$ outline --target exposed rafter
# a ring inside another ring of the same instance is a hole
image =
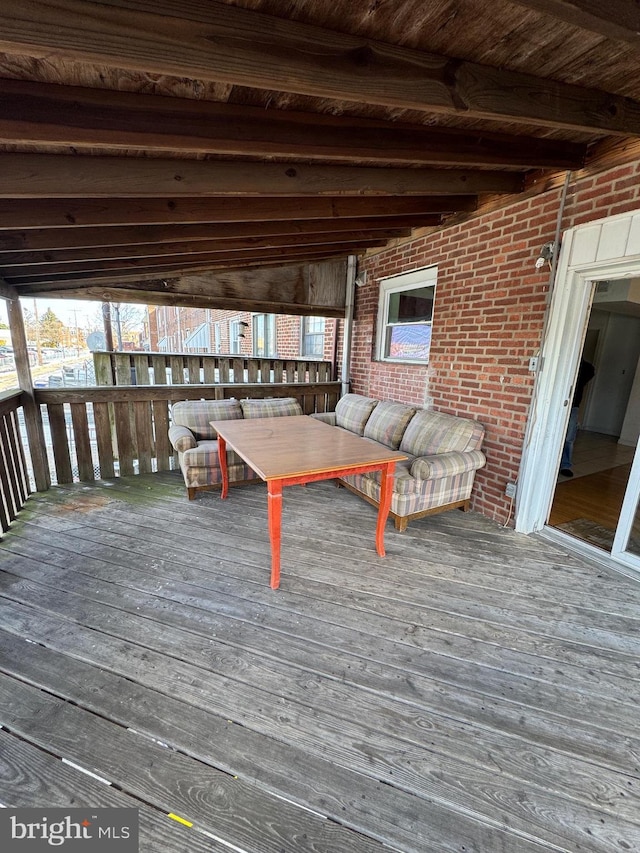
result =
[[[161,247],[166,243],[243,239],[247,245],[257,239],[319,235],[324,233],[357,232],[375,233],[381,231],[400,231],[396,236],[409,236],[412,227],[426,227],[439,225],[442,217],[437,214],[425,214],[421,216],[388,216],[339,219],[303,219],[295,221],[213,223],[194,224],[146,225],[92,227],[75,227],[5,231],[0,232],[0,265],[12,254],[36,253],[64,250],[72,251],[76,250],[157,245]]]
[[[331,232],[317,234],[289,235],[261,238],[239,238],[224,240],[156,243],[127,246],[108,246],[33,252],[4,253],[0,255],[0,263],[6,275],[10,275],[25,267],[42,267],[47,273],[55,265],[93,262],[97,263],[119,259],[134,261],[150,258],[169,260],[180,257],[186,262],[190,260],[199,261],[202,255],[216,252],[285,247],[321,247],[348,241],[361,246],[383,246],[388,240],[407,234],[402,229],[395,230]]]
[[[563,0],[515,0],[521,5],[550,15],[558,19],[614,40],[623,41],[640,50],[640,6],[636,0]]]
[[[52,228],[74,226],[106,226],[194,223],[267,222],[303,219],[343,219],[369,217],[418,216],[429,214],[476,210],[477,198],[474,194],[461,196],[351,197],[336,197],[322,196],[306,198],[268,197],[239,199],[235,198],[95,199],[0,199],[0,229],[15,230],[33,228]]]
[[[103,275],[78,281],[66,280],[29,284],[20,289],[21,294],[36,296],[44,294],[57,298],[134,302],[154,304],[227,308],[231,310],[261,310],[276,313],[321,314],[328,317],[341,317],[344,313],[345,264],[343,260],[320,260],[309,263],[293,263],[283,266],[281,261],[275,259],[256,265],[255,269],[226,267],[217,271],[208,270],[192,270],[159,279],[157,272],[146,272],[141,274]]]
[[[17,265],[3,265],[3,274],[11,283],[30,282],[43,279],[52,280],[56,277],[72,278],[79,276],[91,277],[104,271],[119,272],[159,270],[163,271],[214,268],[223,265],[235,266],[238,262],[247,263],[258,261],[316,255],[329,256],[364,250],[371,247],[383,245],[384,241],[368,239],[358,239],[348,234],[348,239],[344,237],[333,242],[298,246],[270,246],[231,248],[220,248],[210,251],[166,256],[122,257],[110,259],[93,259],[71,262]]]
[[[511,193],[523,188],[523,175],[504,171],[475,171],[452,169],[362,168],[343,166],[155,159],[25,154],[0,154],[0,198],[140,198],[228,196],[338,196],[378,194],[383,195],[442,195],[478,193]]]
[[[18,299],[19,295],[16,289],[11,285],[6,282],[3,277],[0,277],[0,298],[11,301]]]
[[[108,0],[98,3],[87,0],[36,0],[17,6],[14,0],[0,0],[0,49],[10,53],[23,53],[42,58],[56,57],[146,73],[174,75],[374,104],[458,113],[475,117],[509,119],[556,127],[576,128],[631,135],[640,135],[640,104],[629,99],[529,75],[372,41],[266,15],[217,2],[186,4],[178,0]]]
[[[198,154],[208,153],[348,161],[460,166],[492,166],[523,168],[579,168],[583,163],[587,146],[569,142],[520,136],[515,146],[513,136],[455,130],[300,112],[269,110],[232,104],[204,102],[131,93],[37,84],[26,81],[0,79],[0,142],[22,145],[37,143],[109,150],[177,151]]]

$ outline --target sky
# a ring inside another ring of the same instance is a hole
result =
[[[74,300],[60,299],[56,300],[46,299],[35,299],[39,318],[50,308],[56,316],[68,327],[75,327],[77,318],[77,325],[80,330],[97,327],[102,303],[97,301],[93,302],[82,300]],[[0,322],[7,323],[8,319],[5,300],[0,299]],[[22,306],[33,313],[34,309],[34,298],[24,298],[20,300]]]

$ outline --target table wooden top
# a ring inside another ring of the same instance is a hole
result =
[[[238,454],[265,480],[328,472],[341,468],[404,460],[406,456],[369,440],[305,415],[239,420],[211,421],[213,427]]]

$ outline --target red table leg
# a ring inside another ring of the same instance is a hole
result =
[[[381,470],[381,487],[379,507],[376,534],[376,549],[379,556],[385,556],[384,539],[384,530],[390,509],[392,494],[393,477],[396,461],[391,461],[383,466]]]
[[[222,477],[221,494],[221,498],[226,499],[228,492],[228,476],[226,442],[222,436],[218,435],[218,449],[219,463]]]
[[[272,589],[278,589],[280,581],[280,558],[281,536],[282,494],[282,480],[269,480],[267,484],[268,490],[268,522],[271,547],[272,561],[271,576],[270,585]]]

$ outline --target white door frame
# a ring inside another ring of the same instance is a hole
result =
[[[583,346],[595,282],[636,276],[640,274],[640,210],[570,229],[563,237],[555,285],[552,293],[525,438],[517,490],[516,530],[526,533],[542,530],[546,524],[553,498],[574,383]]]

